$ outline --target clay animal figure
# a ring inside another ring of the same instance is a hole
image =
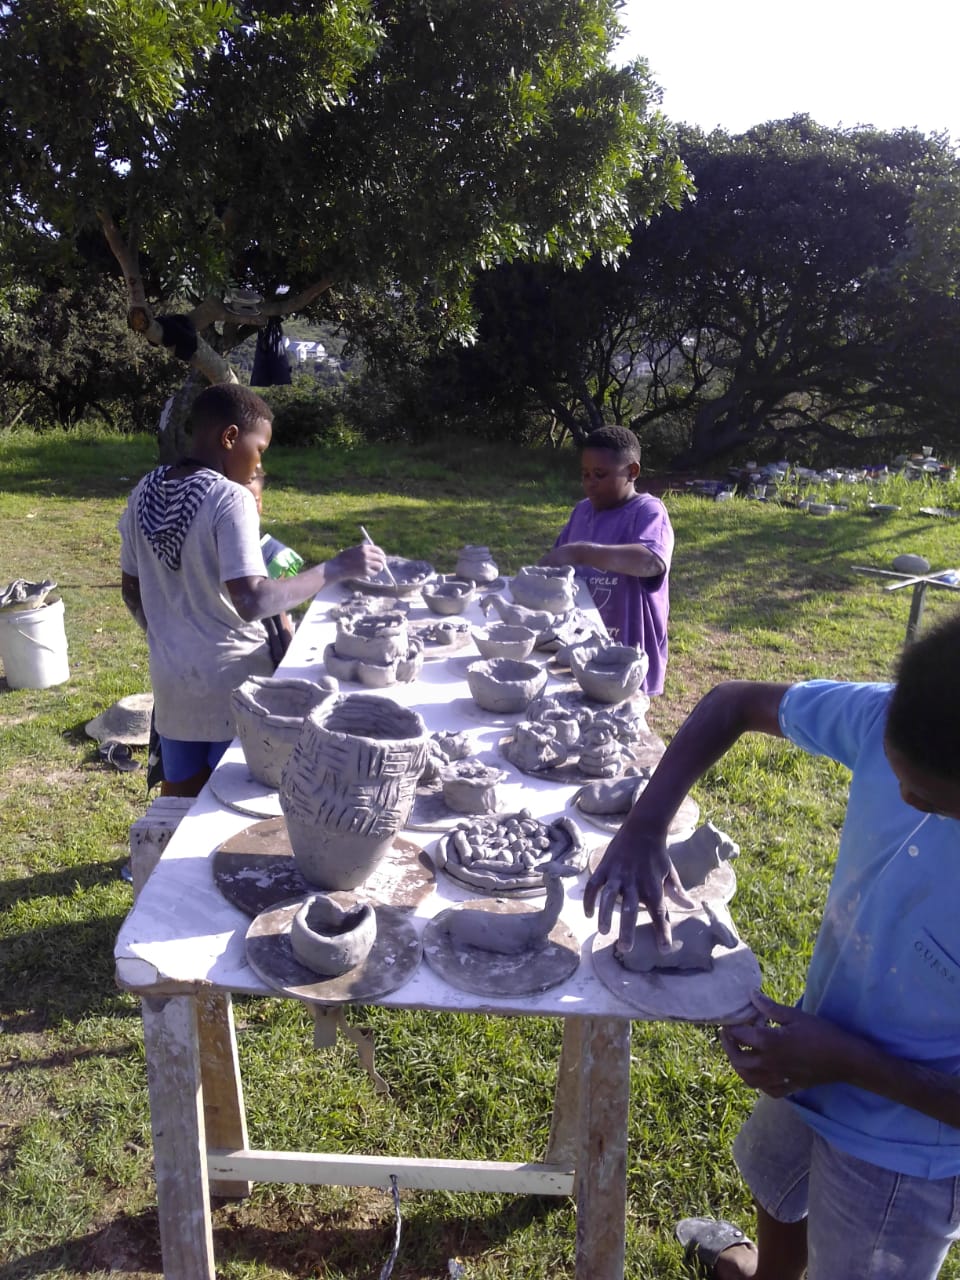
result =
[[[709,822],[698,828],[689,838],[669,846],[670,857],[684,887],[688,889],[703,883],[710,872],[723,862],[739,855],[739,845]]]
[[[554,624],[555,616],[552,612],[532,610],[521,606],[509,603],[499,592],[486,595],[480,602],[480,608],[486,616],[492,607],[503,622],[518,626],[526,627],[538,633],[542,633]]]
[[[578,874],[578,869],[565,863],[551,862],[540,868],[546,879],[546,899],[542,910],[507,914],[468,908],[449,912],[444,923],[445,929],[455,947],[470,947],[500,955],[517,955],[529,951],[539,951],[546,945],[551,931],[557,923],[564,901],[563,877]]]
[[[581,787],[574,797],[576,805],[586,813],[609,815],[629,812],[641,792],[645,787],[653,770],[646,768],[613,780],[598,780]]]
[[[674,971],[710,971],[713,967],[713,950],[718,945],[724,948],[735,948],[739,942],[738,936],[719,919],[706,901],[701,906],[707,919],[696,916],[685,917],[673,926],[673,949],[666,953],[660,952],[652,924],[643,925],[636,930],[632,950],[622,953],[616,948],[615,953],[622,966],[630,972],[645,973],[655,970]]]

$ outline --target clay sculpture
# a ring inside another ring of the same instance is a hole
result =
[[[475,595],[475,586],[473,580],[451,575],[444,575],[438,577],[421,589],[423,600],[432,612],[442,615],[454,615],[462,613]]]
[[[688,889],[704,883],[710,872],[720,866],[723,862],[739,856],[739,845],[709,822],[701,826],[688,839],[670,845],[670,857],[684,887]]]
[[[555,614],[544,610],[532,610],[508,602],[500,593],[492,593],[483,597],[480,602],[480,608],[486,616],[492,607],[504,623],[517,626],[527,627],[539,635],[553,626]]]
[[[488,766],[477,760],[462,760],[451,763],[440,771],[443,798],[448,808],[457,813],[466,814],[485,814],[495,812],[498,806],[496,785],[504,781],[506,774],[502,770]]]
[[[721,921],[706,901],[700,907],[706,916],[705,920],[695,915],[686,916],[673,925],[673,946],[671,951],[664,953],[659,950],[652,924],[644,924],[635,931],[633,948],[628,952],[615,952],[622,966],[630,972],[645,973],[655,970],[676,971],[710,971],[713,967],[713,951],[718,946],[729,950],[739,945],[738,935]]]
[[[616,735],[614,728],[609,723],[598,720],[594,720],[582,729],[579,747],[579,764],[582,772],[592,777],[611,778],[617,776],[622,770],[629,757]]]
[[[586,813],[606,815],[626,813],[630,810],[652,774],[652,768],[643,768],[631,774],[629,768],[625,776],[612,780],[600,780],[584,785],[574,796],[574,803]]]
[[[455,568],[456,576],[470,579],[479,585],[489,584],[499,577],[498,567],[491,557],[489,547],[469,544],[461,548]]]
[[[554,615],[567,613],[573,608],[575,595],[574,567],[570,565],[554,566],[523,566],[510,582],[510,592],[517,605],[536,610],[541,609],[550,611]]]
[[[428,736],[421,716],[381,696],[352,693],[314,709],[306,717],[298,742],[282,773],[279,795],[296,866],[308,882],[324,890],[348,890],[362,883],[374,871],[408,817],[428,756]]]
[[[442,927],[456,948],[470,947],[501,955],[514,955],[541,950],[548,942],[550,933],[559,919],[565,896],[562,878],[578,874],[578,868],[562,863],[547,863],[541,870],[546,882],[546,899],[541,910],[502,915],[475,908],[463,908],[445,913]]]
[[[424,648],[422,639],[409,634],[405,614],[399,610],[382,613],[340,616],[337,620],[337,631],[335,641],[325,648],[323,662],[328,672],[338,679],[356,681],[374,688],[383,688],[398,682],[414,681],[422,668]]]
[[[330,677],[322,677],[316,682],[295,678],[252,676],[232,692],[231,703],[238,735],[247,765],[253,778],[262,785],[275,789],[279,787],[281,773],[297,742],[306,716],[310,710],[332,698],[338,691],[337,681]]]
[[[581,610],[574,608],[556,619],[553,625],[541,633],[537,647],[544,650],[554,651],[557,656],[557,664],[561,666],[569,666],[567,651],[572,647],[594,643],[609,643],[606,633],[597,630],[596,626]]]
[[[483,709],[498,714],[508,714],[523,711],[532,699],[541,692],[547,681],[547,672],[539,664],[508,659],[488,659],[469,664],[467,671],[467,682],[475,702]]]
[[[460,881],[483,892],[495,894],[512,891],[538,890],[544,886],[543,867],[553,861],[581,869],[586,865],[587,854],[579,830],[566,816],[546,824],[533,818],[527,809],[511,815],[481,817],[461,824],[438,840],[433,857],[435,864]]]
[[[410,595],[418,591],[434,574],[434,567],[427,562],[389,555],[386,558],[386,568],[374,577],[359,579],[346,579],[344,585],[366,594],[395,597]]]
[[[512,741],[505,746],[504,752],[510,762],[526,772],[533,773],[559,767],[566,761],[570,753],[569,747],[561,737],[557,727],[552,724],[533,722],[520,722],[515,729]]]
[[[308,896],[290,923],[290,943],[295,956],[306,967],[323,976],[338,976],[362,964],[369,954],[377,936],[377,919],[371,903],[358,901],[354,895],[341,893],[331,894],[316,893]]]
[[[359,591],[353,591],[338,604],[330,607],[328,616],[335,620],[341,617],[390,612],[408,613],[409,607],[407,602],[399,599],[371,596]]]
[[[567,654],[572,673],[585,694],[597,701],[609,704],[622,702],[640,690],[650,662],[645,651],[632,646],[601,644],[571,647]]]
[[[474,643],[483,658],[510,658],[518,661],[527,658],[533,651],[537,638],[537,632],[525,627],[502,623],[491,625],[485,629],[478,628],[473,631]]]
[[[427,783],[435,782],[440,778],[441,770],[453,762],[465,759],[474,752],[473,742],[465,732],[447,732],[439,731],[432,734],[428,742],[428,758],[420,781]]]

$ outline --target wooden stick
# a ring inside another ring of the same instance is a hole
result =
[[[376,545],[364,526],[360,525],[360,530],[365,542],[371,545]],[[395,587],[397,586],[396,580],[388,565],[385,560],[384,569],[391,584]]]

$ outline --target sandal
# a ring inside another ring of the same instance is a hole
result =
[[[132,772],[140,769],[140,764],[133,759],[129,746],[116,740],[109,740],[102,743],[98,750],[98,755],[101,760],[122,772]]]
[[[715,1276],[715,1265],[721,1253],[735,1244],[753,1244],[743,1231],[726,1220],[707,1218],[685,1218],[676,1223],[675,1232],[676,1238],[684,1247],[684,1259],[698,1268],[698,1273],[708,1278]]]

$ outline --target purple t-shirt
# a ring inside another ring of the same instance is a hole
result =
[[[621,507],[596,512],[587,498],[578,503],[556,541],[557,546],[573,542],[589,542],[607,545],[641,544],[657,555],[666,567],[666,571],[654,577],[639,577],[609,572],[588,566],[578,566],[578,573],[584,577],[603,621],[612,639],[619,643],[642,648],[648,655],[649,667],[643,688],[650,695],[662,693],[668,656],[667,631],[669,608],[669,571],[674,544],[674,533],[665,507],[659,499],[647,493],[638,493]]]

